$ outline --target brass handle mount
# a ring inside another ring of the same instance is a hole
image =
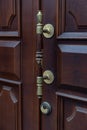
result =
[[[43,81],[47,84],[52,84],[54,80],[54,75],[52,71],[48,70],[46,70],[45,72],[44,70],[43,77]]]
[[[51,24],[45,24],[43,27],[42,20],[42,12],[40,11],[38,11],[37,16],[37,22],[36,33],[39,34],[43,34],[45,38],[49,38],[53,37],[54,33],[54,26]]]
[[[54,75],[52,71],[48,70],[46,70],[45,72],[44,70],[43,76],[37,76],[37,92],[38,98],[41,98],[43,94],[42,93],[43,81],[47,84],[49,85],[53,83],[54,79]]]
[[[43,30],[43,34],[45,38],[49,38],[53,37],[54,33],[54,28],[52,24],[46,24],[45,26],[44,24]]]

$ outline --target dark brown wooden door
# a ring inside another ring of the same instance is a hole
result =
[[[47,129],[54,130],[86,130],[87,128],[87,13],[86,15],[87,9],[87,1],[85,0],[52,0],[48,1],[46,0],[42,0],[43,24],[49,23],[52,24],[55,28],[55,33],[53,37],[49,39],[43,38],[43,53],[44,51],[43,65],[44,71],[47,70],[51,70],[54,74],[55,78],[54,82],[50,85],[48,85],[44,83],[43,88],[43,95],[42,102],[46,101],[50,103],[52,107],[52,111],[50,115],[46,115],[42,114],[41,122],[42,124],[41,126],[42,130],[49,130]]]
[[[87,0],[49,0],[51,1],[43,0],[39,1],[39,0],[33,1],[35,0],[0,0],[0,130],[87,130],[87,68],[87,21]],[[36,78],[38,70],[37,65],[35,60],[35,56],[37,49],[36,44],[39,39],[43,44],[42,48],[43,54],[43,63],[41,72],[47,70],[51,70],[53,73],[55,78],[53,83],[49,85],[43,82],[43,94],[42,99],[38,99],[36,93],[37,90],[36,85]],[[42,10],[43,16],[43,25],[49,23],[53,25],[55,29],[54,37],[48,39],[42,36],[36,41],[37,34],[36,36],[36,15],[38,9]],[[48,102],[52,106],[52,110],[50,114],[46,115],[42,114],[40,110],[40,106],[44,101]]]
[[[33,130],[35,126],[36,130],[37,128],[37,114],[35,114],[37,109],[36,110],[37,106],[36,107],[35,102],[37,102],[36,94],[36,90],[33,90],[36,88],[35,83],[35,76],[34,72],[35,66],[35,54],[34,56],[35,50],[35,34],[36,36],[35,27],[35,18],[34,18],[37,6],[37,1],[29,0],[0,0],[0,130]]]

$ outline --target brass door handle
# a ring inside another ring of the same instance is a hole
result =
[[[52,24],[45,24],[43,27],[42,20],[42,12],[40,11],[38,11],[37,18],[37,26],[36,30],[37,34],[43,34],[45,38],[51,38],[54,34],[54,28]]]
[[[50,84],[53,83],[54,79],[54,77],[53,73],[49,70],[46,70],[43,74],[43,64],[42,66],[43,60],[43,39],[42,35],[44,35],[45,38],[51,38],[54,34],[54,29],[53,25],[49,24],[47,24],[43,26],[42,21],[42,12],[40,11],[38,11],[37,16],[37,24],[36,28],[37,38],[37,45],[36,49],[37,47],[36,56],[36,61],[38,65],[37,77],[36,81],[37,80],[36,82],[37,86],[37,92],[38,98],[41,98],[42,96],[42,92],[43,80],[46,84]]]

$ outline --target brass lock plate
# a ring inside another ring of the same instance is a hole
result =
[[[45,38],[51,38],[54,34],[54,28],[52,24],[46,24],[45,26],[44,24],[43,30],[43,34]]]

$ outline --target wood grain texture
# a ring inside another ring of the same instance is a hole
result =
[[[9,75],[11,79],[11,76],[17,79],[20,79],[20,41],[0,41],[0,74],[1,76],[0,77],[7,75],[8,72]]]
[[[87,58],[87,46],[85,45],[66,45],[60,44],[62,45],[58,45],[60,53],[60,57],[61,61],[60,66],[60,74],[61,72],[60,80],[60,84],[70,85],[74,87],[74,86],[83,87],[81,88],[86,88],[87,84],[87,72],[85,68],[86,68],[87,64],[86,60]]]
[[[87,16],[85,12],[86,12],[86,7],[87,1],[85,0],[81,1],[81,0],[80,1],[76,0],[70,0],[72,1],[66,0],[57,0],[57,6],[56,21],[56,27],[57,25],[56,31],[56,35],[58,39],[79,39],[84,38],[82,39],[87,39],[87,33],[86,35],[87,27]],[[76,6],[77,5],[79,6]]]
[[[57,9],[56,16],[56,28],[57,48],[57,88],[58,86],[57,93],[56,93],[58,97],[57,99],[58,101],[58,129],[61,130],[86,130],[87,128],[87,82],[87,68],[87,41],[87,16],[85,12],[87,11],[86,4],[87,6],[87,1],[85,0],[81,1],[83,0],[57,0],[57,4],[56,5]]]
[[[18,0],[7,0],[9,1],[5,0],[1,0],[0,3],[0,37],[9,37],[13,36],[11,37],[15,36],[13,37],[19,37],[20,35],[20,0],[16,1]],[[10,36],[9,35],[10,33]],[[12,34],[14,35],[11,35]]]
[[[0,123],[0,129],[11,130],[21,130],[21,83],[19,84],[20,83],[15,84],[15,82],[13,83],[9,82],[9,80],[7,81],[4,79],[3,81],[1,79],[0,84],[0,116],[1,114]],[[9,83],[9,87],[7,84]],[[2,86],[2,81],[3,83],[3,84]],[[14,83],[14,88],[13,86]]]
[[[78,93],[80,94],[77,93],[79,92],[73,92],[66,90],[60,90],[56,93],[58,97],[58,114],[59,112],[58,117],[59,117],[58,120],[58,127],[62,130],[71,130],[69,129],[73,130],[80,129],[78,130],[86,129],[87,127],[86,121],[87,119],[87,95],[85,94]]]
[[[36,28],[35,30],[36,24],[36,14],[35,16],[38,1],[26,0],[0,0],[0,90],[1,94],[0,99],[0,113],[2,116],[2,118],[0,118],[0,129],[3,130],[25,130],[29,129],[32,130],[38,126],[37,121],[38,123],[38,111],[37,109],[39,104],[36,98],[36,84],[35,79],[36,81],[35,74],[35,55],[36,32]],[[21,94],[21,90],[22,92],[22,97]],[[22,125],[21,127],[21,123],[22,121]]]

